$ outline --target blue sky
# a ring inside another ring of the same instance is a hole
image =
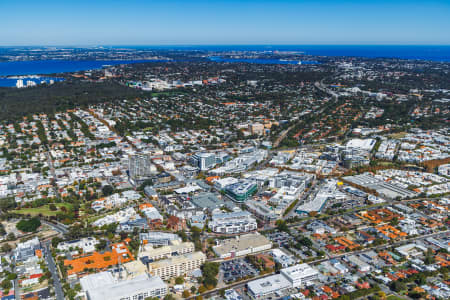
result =
[[[270,1],[258,0],[194,1],[110,0],[54,0],[16,1],[0,0],[0,45],[154,45],[237,44],[450,44],[450,0],[440,1],[427,0],[355,1],[338,0],[332,1],[290,1],[286,0]]]

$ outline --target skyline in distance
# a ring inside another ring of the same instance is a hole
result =
[[[311,44],[408,45],[450,45],[450,1],[445,1],[342,1],[257,1],[253,0],[241,1],[144,1],[140,0],[120,1],[89,1],[81,0],[74,3],[64,3],[52,0],[36,1],[26,1],[0,3],[0,46],[39,45],[83,46],[92,45],[214,45],[289,44],[294,45]]]

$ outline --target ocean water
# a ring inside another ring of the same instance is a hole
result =
[[[450,45],[438,46],[400,45],[225,45],[206,45],[204,46],[126,46],[130,48],[143,49],[172,50],[170,49],[183,50],[226,51],[264,51],[268,52],[283,51],[301,52],[306,55],[321,56],[348,57],[387,58],[413,59],[418,60],[450,62]],[[44,60],[42,61],[28,61],[6,62],[0,63],[0,86],[15,86],[16,80],[12,80],[4,77],[15,75],[41,75],[97,69],[101,68],[105,65],[127,64],[145,62],[162,62],[165,60],[136,60],[82,61],[54,60]],[[244,62],[266,64],[298,64],[298,61],[289,61],[273,59],[225,59],[218,56],[208,58],[214,61]],[[316,61],[302,61],[302,64],[312,64],[317,63]]]
[[[24,61],[4,62],[0,63],[0,76],[21,75],[50,74],[88,70],[99,69],[106,65],[130,64],[134,63],[163,61],[161,60],[119,60],[81,61],[59,60],[42,60],[40,61]]]
[[[99,69],[106,65],[128,64],[146,62],[152,62],[165,61],[163,60],[115,60],[109,61],[105,60],[97,61],[79,61],[57,60],[43,60],[41,61],[25,61],[3,62],[0,63],[0,87],[14,87],[16,84],[17,78],[8,78],[8,76],[40,75],[51,74]],[[57,77],[53,77],[43,76],[39,79],[33,78],[24,78],[24,82],[31,80],[39,84],[41,80],[48,80],[52,79],[56,81],[62,81]]]

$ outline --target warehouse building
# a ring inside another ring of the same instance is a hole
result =
[[[213,247],[213,251],[222,259],[231,258],[242,256],[266,250],[271,249],[272,245],[271,241],[264,236],[257,233],[252,233],[239,236],[235,238],[221,241],[219,245]]]

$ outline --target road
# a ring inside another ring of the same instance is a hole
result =
[[[345,256],[359,254],[372,250],[379,250],[392,247],[398,246],[403,244],[410,243],[417,240],[424,239],[429,237],[433,237],[441,235],[446,235],[450,233],[450,229],[445,231],[440,232],[424,235],[423,235],[413,238],[403,240],[390,244],[390,243],[382,245],[374,246],[365,248],[361,250],[352,251],[339,254],[333,255],[327,258],[315,260],[307,263],[312,264],[323,262],[331,259],[338,258]]]
[[[52,256],[49,248],[50,242],[46,242],[44,245],[45,258],[50,272],[51,272],[53,280],[53,286],[55,291],[55,295],[57,300],[64,300],[64,295],[61,284],[59,276],[56,265]]]
[[[308,198],[314,189],[318,181],[315,178],[311,184],[311,185],[305,193],[301,195],[297,204],[284,216],[282,218],[285,220],[298,215],[296,212],[297,207],[303,204]]]
[[[18,280],[18,278],[17,277],[14,281],[14,287],[15,299],[17,300],[21,300],[20,294],[20,290]],[[12,262],[12,272],[17,274],[16,270],[15,269],[16,267],[15,258]]]
[[[226,287],[218,288],[208,291],[202,294],[199,294],[205,299],[209,299],[209,297],[215,295],[220,289],[240,288],[244,287],[248,282],[258,279],[264,278],[270,276],[274,274],[274,272],[270,273],[258,276],[228,285]],[[194,295],[186,299],[194,299],[198,296]]]
[[[60,198],[60,195],[56,185],[56,176],[55,169],[54,167],[52,158],[49,152],[47,151],[46,150],[45,155],[46,155],[49,168],[50,171],[52,176],[53,182],[52,182],[54,193],[57,198]]]
[[[320,82],[316,82],[315,81],[314,86],[321,91],[326,93],[332,96],[333,98],[338,99],[339,95],[333,91],[329,89],[324,85],[324,81],[327,77],[323,78],[322,79]],[[335,76],[337,76],[337,74],[332,75]]]
[[[291,125],[290,127],[280,133],[279,137],[277,138],[273,145],[273,148],[277,148],[281,141],[286,137],[288,133],[295,125]]]
[[[65,234],[69,231],[67,227],[68,226],[62,225],[64,224],[49,222],[41,219],[41,222],[46,225],[50,226],[53,229],[59,233],[64,235]]]
[[[318,217],[314,217],[314,219],[323,219],[334,218],[348,214],[353,213],[360,211],[368,210],[372,208],[385,206],[397,204],[405,204],[403,203],[418,201],[423,200],[427,200],[430,198],[413,198],[415,199],[401,200],[393,200],[373,205],[369,205],[355,208],[347,210],[344,213],[332,215],[322,215]],[[307,216],[303,218],[296,222],[288,223],[287,226],[291,228],[296,227],[301,225],[306,221],[310,219],[312,219],[312,217]],[[417,210],[414,211],[418,212]],[[419,214],[423,215],[422,213]]]
[[[445,231],[439,232],[420,236],[413,238],[400,241],[391,244],[387,244],[376,246],[368,247],[364,249],[333,255],[326,258],[316,260],[308,262],[308,264],[316,264],[333,259],[351,255],[360,254],[372,250],[379,250],[383,249],[397,246],[415,241],[429,237],[433,237],[441,235],[446,235],[450,234],[450,229]],[[239,288],[243,287],[250,281],[263,278],[270,276],[274,274],[274,272],[266,274],[235,283],[225,286],[227,287],[216,288],[210,291],[208,291],[200,295],[205,299],[218,293],[218,291],[222,289]],[[187,299],[193,299],[197,296],[192,296]],[[210,261],[221,261],[216,259]]]

